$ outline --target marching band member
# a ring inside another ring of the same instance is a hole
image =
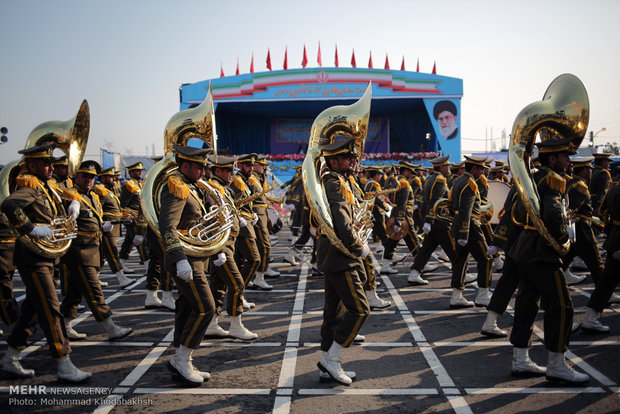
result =
[[[120,200],[114,192],[114,167],[100,171],[99,178],[100,184],[95,185],[93,190],[99,197],[103,211],[103,221],[114,222],[110,231],[104,231],[102,237],[102,256],[108,263],[112,272],[116,276],[120,286],[123,289],[133,284],[136,281],[127,277],[124,273],[121,265],[116,242],[117,238],[120,237],[120,221],[122,217],[120,204]]]
[[[19,312],[19,308],[13,293],[13,280],[14,272],[16,268],[13,262],[14,250],[16,239],[16,235],[10,226],[7,217],[2,213],[0,213],[0,316],[6,325],[12,325],[17,319]]]
[[[610,187],[612,182],[611,175],[609,168],[610,162],[610,153],[599,153],[594,155],[594,168],[589,185],[589,191],[591,195],[594,215],[597,215],[602,201],[607,191]]]
[[[341,361],[344,350],[351,345],[370,313],[370,308],[364,290],[364,272],[362,259],[368,255],[370,250],[367,244],[361,244],[353,238],[353,212],[354,196],[345,178],[353,173],[358,157],[353,139],[320,146],[326,161],[328,170],[322,177],[335,231],[339,238],[353,251],[358,253],[359,257],[354,259],[346,256],[322,234],[317,235],[317,259],[318,269],[324,273],[325,289],[325,301],[321,331],[321,349],[324,353],[317,365],[321,371],[328,373],[334,380],[344,385],[350,385],[355,374],[342,370]]]
[[[48,343],[51,356],[59,361],[57,375],[60,380],[77,383],[86,380],[92,374],[80,370],[74,366],[69,357],[71,351],[69,340],[66,336],[64,323],[53,279],[54,259],[44,257],[29,249],[19,238],[15,243],[14,262],[26,287],[27,295],[21,306],[21,312],[8,339],[8,349],[0,362],[2,371],[21,377],[31,377],[35,375],[34,370],[23,368],[19,361],[19,353],[26,348],[29,338],[34,332],[38,321],[44,333]],[[53,173],[52,158],[53,144],[46,144],[19,151],[24,156],[27,172],[18,176],[16,190],[3,201],[1,208],[9,222],[20,234],[41,238],[50,238],[54,234],[49,224],[58,216],[61,204],[60,196],[48,185]],[[69,210],[73,217],[76,206]]]
[[[69,175],[68,163],[67,156],[65,155],[58,158],[55,158],[52,164],[54,168],[54,172],[53,177],[55,180],[58,187],[62,190],[73,187],[73,183],[71,178]]]
[[[303,199],[304,195],[303,183],[301,179],[301,165],[296,166],[296,171],[292,179],[281,185],[281,188],[288,188],[285,194],[286,204],[294,206],[294,207],[291,213],[292,215],[291,228],[293,236],[299,236],[301,229],[304,211]],[[298,264],[295,260],[291,260],[285,259],[294,266]]]
[[[421,209],[424,214],[424,220],[423,231],[425,235],[421,248],[414,260],[408,279],[408,283],[425,285],[429,282],[421,277],[421,273],[427,264],[433,252],[440,245],[448,256],[451,262],[454,263],[455,257],[455,245],[450,233],[450,224],[443,219],[434,217],[433,207],[439,199],[448,197],[447,179],[450,174],[449,155],[429,160],[433,166],[434,171],[424,184],[423,193],[423,200]]]
[[[125,225],[126,231],[125,238],[122,244],[119,256],[124,272],[128,274],[134,273],[134,270],[128,268],[126,264],[133,246],[137,248],[141,261],[145,263],[148,269],[148,254],[143,243],[147,225],[145,220],[142,217],[140,197],[142,186],[142,176],[144,169],[141,161],[127,167],[130,178],[125,183],[122,188],[120,198],[122,208],[127,208],[135,211],[138,218],[131,223]]]
[[[546,378],[551,381],[562,381],[572,384],[583,384],[589,381],[588,375],[575,372],[565,364],[565,354],[569,343],[573,318],[573,306],[562,268],[562,258],[556,250],[549,246],[529,219],[525,219],[524,227],[512,250],[512,256],[517,261],[519,276],[519,287],[515,304],[514,323],[510,338],[513,347],[513,360],[525,361],[532,375],[546,374]],[[569,241],[569,232],[561,210],[566,189],[566,182],[563,175],[569,160],[570,145],[573,137],[561,139],[553,139],[538,143],[540,168],[533,176],[541,202],[541,218],[552,237],[561,245]],[[544,342],[549,354],[549,361],[546,370],[529,361],[528,352],[531,342],[531,336],[536,316],[539,310],[539,302],[545,311]]]
[[[456,180],[451,191],[451,206],[455,215],[453,220],[451,232],[453,237],[457,242],[455,250],[455,259],[452,265],[452,277],[451,286],[453,290],[450,304],[450,308],[458,308],[478,306],[487,306],[490,299],[489,288],[491,280],[490,260],[486,253],[488,247],[481,227],[480,194],[475,180],[482,174],[484,162],[486,158],[473,156],[465,156],[465,165],[466,173]],[[468,259],[471,253],[477,263],[479,290],[474,302],[469,301],[463,297],[464,281]]]
[[[210,269],[211,279],[211,290],[216,307],[215,314],[206,331],[206,336],[226,337],[228,336],[244,340],[253,340],[259,336],[255,333],[250,331],[243,325],[241,318],[244,311],[243,300],[245,285],[242,275],[239,270],[235,260],[235,254],[236,240],[239,234],[241,218],[235,206],[234,194],[229,185],[233,178],[234,172],[233,168],[235,159],[230,157],[213,156],[209,158],[212,176],[208,183],[220,193],[234,213],[232,217],[233,223],[229,237],[221,251],[212,256]],[[230,329],[226,331],[218,325],[218,316],[221,312],[225,295],[227,295],[227,313],[232,319]]]
[[[177,349],[174,356],[170,359],[168,367],[174,374],[178,374],[190,385],[198,386],[211,377],[208,372],[199,371],[192,363],[192,353],[199,345],[215,313],[215,302],[206,275],[208,264],[208,258],[187,256],[179,240],[177,232],[185,232],[201,221],[208,210],[209,203],[204,190],[195,184],[204,176],[208,150],[176,145],[174,147],[177,171],[169,177],[160,194],[161,204],[159,215],[159,230],[165,245],[165,265],[172,274],[179,293],[175,309],[175,326],[173,344]]]
[[[112,311],[105,301],[98,275],[101,263],[100,258],[100,248],[102,233],[112,230],[113,225],[108,221],[103,221],[103,212],[98,195],[92,191],[96,175],[101,171],[99,164],[94,161],[83,161],[77,171],[74,178],[74,188],[63,190],[63,198],[68,211],[74,202],[78,202],[78,209],[76,218],[77,228],[77,234],[64,258],[69,271],[68,283],[65,287],[66,292],[60,307],[64,319],[67,337],[73,340],[78,340],[86,338],[85,334],[77,333],[72,327],[72,320],[76,318],[78,306],[84,298],[96,321],[100,322],[105,330],[109,340],[117,340],[129,335],[134,329],[120,327],[114,323],[111,317]]]

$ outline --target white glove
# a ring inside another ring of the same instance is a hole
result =
[[[102,225],[103,232],[108,232],[112,230],[113,226],[113,224],[108,221],[104,221]]]
[[[44,225],[40,226],[35,226],[33,229],[29,234],[30,235],[39,238],[51,238],[53,235],[53,231],[49,225]]]
[[[468,241],[467,239],[458,239],[457,241],[458,245],[463,247],[467,245]]]
[[[74,220],[76,220],[79,215],[80,207],[80,203],[76,200],[72,200],[68,208],[68,215]]]
[[[370,253],[370,249],[368,243],[364,243],[362,250],[361,257],[364,258]]]
[[[284,209],[287,213],[295,210],[295,205],[293,204],[285,204],[284,207]]]
[[[431,224],[429,223],[425,223],[423,226],[423,231],[426,235],[430,233],[431,229]]]
[[[213,261],[213,264],[218,267],[223,265],[227,260],[225,253],[221,252],[217,254],[217,259]]]
[[[413,208],[414,211],[418,209],[419,207],[416,203]]]
[[[492,246],[488,246],[486,254],[488,255],[486,256],[493,256],[497,253],[499,249],[497,246],[491,245]]]
[[[247,226],[247,222],[246,222],[245,218],[241,217],[239,217],[239,223],[240,227],[245,227]]]
[[[135,235],[133,239],[132,243],[134,246],[138,246],[142,245],[144,238],[144,236],[140,235]]]
[[[252,225],[256,225],[256,224],[258,221],[258,217],[256,213],[254,213],[253,216],[252,223],[251,221]]]
[[[400,221],[395,221],[395,223],[393,227],[394,232],[396,233],[400,232],[401,228]]]
[[[618,250],[613,253],[612,252],[612,256],[615,260],[620,261],[620,250]]]
[[[568,236],[569,240],[575,240],[575,232],[572,226],[567,226],[567,228]]]
[[[177,277],[186,282],[190,281],[192,278],[192,269],[187,259],[184,259],[176,263],[176,271]]]
[[[316,229],[313,227],[311,225],[309,231],[312,236],[315,237],[316,237],[317,233]]]

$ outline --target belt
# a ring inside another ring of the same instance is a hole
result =
[[[590,221],[592,221],[592,217],[590,216],[583,215],[581,214],[577,214],[577,218],[578,217],[585,220]]]
[[[89,232],[78,230],[77,233],[78,236],[91,237],[95,237],[93,238],[99,237],[103,234],[102,233],[101,231],[93,232]]]
[[[0,243],[14,243],[16,242],[16,238],[9,238],[5,239],[0,239]]]
[[[533,230],[537,231],[538,230],[535,226],[525,225],[524,224],[523,228],[529,230]]]

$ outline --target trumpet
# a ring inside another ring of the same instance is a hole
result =
[[[259,193],[256,193],[244,198],[235,201],[235,206],[238,208],[242,206],[250,203],[264,195],[269,192],[272,191],[274,187],[270,186]]]
[[[397,192],[400,189],[396,187],[396,188],[374,191],[365,193],[364,198],[364,200],[370,200],[374,198],[383,196]]]

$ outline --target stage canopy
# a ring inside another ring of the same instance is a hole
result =
[[[211,82],[215,103],[219,153],[234,154],[253,152],[264,154],[294,154],[305,153],[312,121],[321,111],[333,105],[349,105],[362,96],[370,81],[373,87],[369,130],[366,146],[366,153],[415,152],[442,152],[451,155],[451,159],[460,160],[461,155],[460,132],[460,102],[463,92],[462,79],[424,73],[384,69],[346,68],[310,68],[251,73],[218,78],[182,85],[180,93],[180,108],[185,109],[198,105],[205,97]]]

